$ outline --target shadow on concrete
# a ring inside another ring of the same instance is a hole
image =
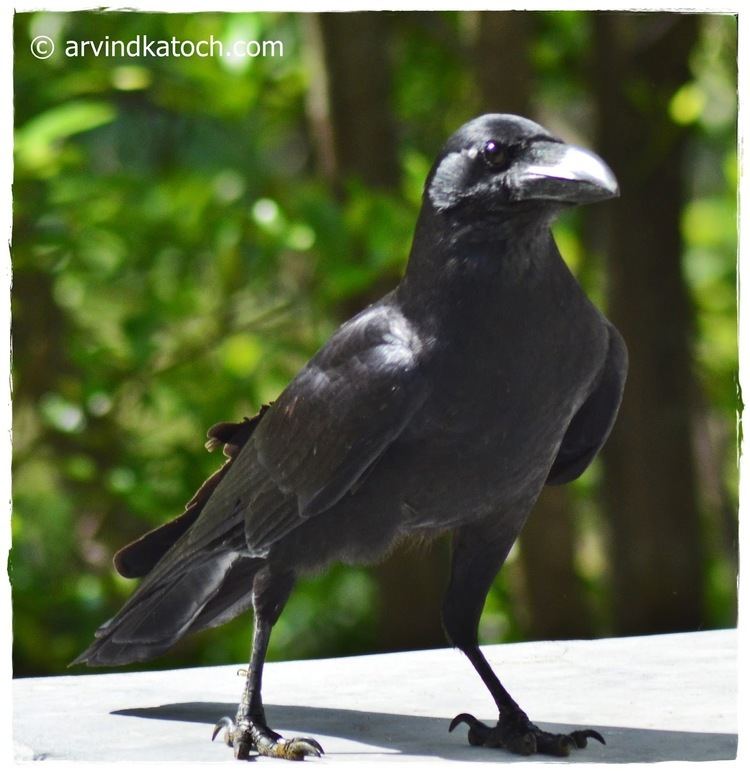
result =
[[[500,750],[471,747],[466,741],[466,726],[459,726],[452,735],[448,733],[449,716],[442,718],[304,706],[266,705],[266,713],[271,727],[287,735],[312,735],[319,739],[326,749],[325,737],[338,737],[360,744],[347,752],[328,751],[328,756],[362,755],[387,753],[466,761],[497,761],[501,752],[503,762],[524,761],[529,760]],[[617,763],[678,761],[710,761],[735,759],[737,750],[737,734],[731,734],[673,731],[594,725],[578,726],[537,722],[542,729],[558,733],[591,727],[601,732],[607,741],[606,747],[592,740],[587,748],[563,759],[544,757],[544,761]],[[236,704],[212,702],[187,702],[161,705],[157,707],[116,710],[112,714],[151,719],[204,723],[211,726],[223,715],[234,716]]]

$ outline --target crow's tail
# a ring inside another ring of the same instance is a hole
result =
[[[97,630],[94,641],[71,665],[85,663],[91,666],[115,666],[149,659],[160,655],[187,633],[226,622],[251,606],[254,576],[263,561],[244,553],[244,526],[241,514],[230,512],[216,525],[212,522],[205,526],[199,515],[263,415],[264,409],[256,417],[238,424],[219,424],[209,431],[208,449],[223,444],[227,462],[202,485],[181,516],[147,534],[118,552],[114,565],[125,577],[144,577],[140,585],[117,614]]]
[[[253,578],[262,561],[227,552],[213,556],[207,555],[201,562],[177,573],[167,573],[165,577],[148,585],[142,584],[117,615],[101,626],[95,634],[95,640],[71,665],[85,663],[91,666],[114,666],[151,659],[163,653],[187,633],[226,622],[251,606]]]

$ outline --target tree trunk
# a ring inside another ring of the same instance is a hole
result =
[[[619,201],[607,206],[609,242],[610,316],[627,341],[630,354],[630,371],[619,419],[604,452],[606,510],[611,526],[615,632],[622,634],[656,633],[700,628],[703,620],[703,563],[690,426],[691,392],[696,388],[689,342],[692,315],[681,271],[680,219],[683,203],[683,167],[686,130],[669,120],[668,106],[673,93],[690,78],[686,60],[696,40],[698,16],[672,13],[635,14],[599,13],[595,15],[596,51],[595,72],[600,122],[600,150],[619,178],[622,194]]]
[[[392,191],[398,191],[400,175],[392,99],[392,71],[387,55],[389,48],[389,14],[363,12],[359,13],[320,13],[310,19],[309,39],[319,48],[319,72],[323,76],[311,95],[310,113],[322,169],[339,195],[344,195],[346,179],[356,178],[366,185]],[[447,583],[449,564],[447,541],[440,539],[428,545],[405,544],[395,549],[385,561],[373,569],[379,592],[378,645],[381,650],[401,650],[436,647],[447,644],[440,620],[442,594]],[[339,312],[342,317],[350,315],[379,297],[384,291],[382,287],[374,287],[372,292],[342,302]]]
[[[593,633],[591,617],[586,604],[583,585],[576,574],[574,564],[575,542],[575,526],[570,495],[565,487],[544,489],[520,536],[520,553],[523,576],[525,614],[524,635],[532,639],[561,639],[573,637],[590,637]],[[533,70],[528,54],[531,45],[533,16],[527,12],[500,12],[487,11],[479,13],[476,44],[476,72],[480,88],[481,112],[508,112],[530,117],[533,88]]]
[[[397,189],[400,177],[395,126],[393,118],[391,65],[387,57],[389,32],[388,15],[383,13],[357,12],[353,13],[320,13],[309,17],[310,37],[319,47],[322,57],[321,78],[314,78],[312,83],[314,104],[311,108],[318,145],[318,154],[329,177],[337,186],[347,178],[356,177],[367,185],[388,189]]]
[[[476,44],[476,75],[479,87],[482,112],[512,113],[529,117],[533,85],[533,76],[531,63],[528,54],[531,42],[532,15],[527,11],[484,11],[479,13]]]

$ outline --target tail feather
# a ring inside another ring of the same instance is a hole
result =
[[[255,574],[264,561],[258,559],[240,558],[234,564],[227,573],[220,589],[210,601],[205,605],[194,619],[186,633],[191,633],[204,629],[219,626],[229,621],[252,607],[252,587]]]
[[[115,558],[115,566],[123,576],[143,578],[142,582],[116,615],[97,630],[94,641],[71,665],[85,663],[91,666],[113,666],[147,660],[162,654],[187,633],[226,622],[251,606],[253,578],[262,561],[241,553],[246,547],[241,513],[214,507],[213,517],[200,516],[234,460],[247,442],[267,408],[263,407],[255,417],[238,423],[221,423],[209,429],[208,450],[222,445],[227,462],[207,480],[188,503],[183,514],[120,550]]]
[[[90,666],[114,666],[150,659],[164,652],[186,633],[203,609],[220,591],[225,578],[239,557],[236,553],[226,552],[150,587],[147,595],[141,600],[138,590],[118,614],[99,628],[93,642],[72,664],[86,663]]]

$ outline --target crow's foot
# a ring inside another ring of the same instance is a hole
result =
[[[260,755],[291,760],[303,760],[308,756],[320,757],[323,753],[323,749],[315,739],[308,737],[297,737],[286,739],[269,728],[265,724],[248,720],[241,720],[237,723],[227,717],[222,717],[214,728],[212,740],[225,728],[224,737],[226,744],[234,749],[235,758],[242,760],[247,760],[252,752]]]
[[[568,756],[573,749],[586,747],[588,738],[593,738],[605,745],[604,739],[597,731],[590,729],[574,731],[568,734],[553,734],[542,730],[529,721],[525,713],[518,711],[500,717],[496,726],[490,727],[469,714],[463,713],[456,716],[450,724],[449,732],[461,723],[466,723],[469,727],[468,737],[469,743],[475,746],[496,747],[505,749],[516,754],[529,755],[536,753],[558,756]]]

